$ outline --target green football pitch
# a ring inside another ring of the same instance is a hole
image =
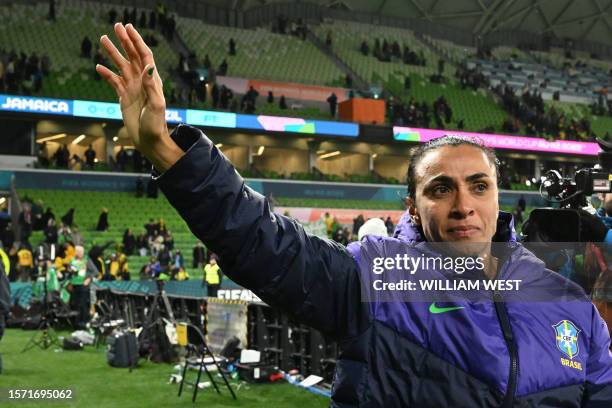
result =
[[[7,389],[62,389],[71,388],[74,392],[74,399],[70,402],[27,402],[23,400],[12,402],[0,401],[0,406],[21,408],[32,407],[92,407],[96,408],[147,407],[183,407],[190,406],[215,407],[260,407],[264,408],[289,407],[328,407],[330,398],[317,395],[281,380],[277,383],[267,384],[249,384],[242,381],[232,380],[232,384],[237,395],[237,401],[232,400],[227,389],[221,389],[222,395],[217,394],[212,387],[199,390],[195,405],[191,401],[192,388],[188,386],[184,391],[181,397],[177,396],[178,384],[168,384],[170,376],[175,372],[171,364],[157,364],[141,359],[138,366],[130,373],[128,369],[112,368],[107,364],[105,348],[101,346],[97,351],[93,346],[87,346],[81,351],[65,351],[53,346],[46,350],[34,348],[22,354],[22,349],[35,332],[16,329],[9,329],[0,343],[0,350],[3,362],[3,371],[0,375],[0,388],[2,394],[6,395]],[[193,372],[188,378],[194,380],[197,373]],[[208,380],[204,375],[202,381]]]

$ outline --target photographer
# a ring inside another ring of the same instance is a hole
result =
[[[130,61],[123,57],[106,35],[100,40],[122,75],[98,65],[97,72],[115,89],[120,99],[123,119],[131,139],[155,166],[154,176],[169,202],[176,208],[198,238],[217,255],[224,273],[238,284],[250,289],[266,302],[340,342],[331,402],[331,407],[482,406],[608,406],[612,400],[612,357],[607,329],[598,312],[579,287],[545,268],[544,263],[513,239],[512,225],[504,217],[505,225],[499,226],[498,175],[494,152],[473,141],[447,136],[415,147],[409,160],[409,221],[404,241],[385,237],[369,237],[348,247],[307,234],[295,220],[271,212],[265,198],[248,187],[226,158],[199,129],[179,125],[171,135],[167,130],[162,84],[150,50],[133,27],[117,24],[114,29]],[[394,257],[400,253],[419,256],[418,243],[478,244],[478,255],[485,259],[484,273],[490,282],[507,278],[523,280],[528,290],[550,293],[560,286],[567,290],[572,301],[528,302],[508,302],[496,292],[493,300],[456,302],[450,306],[420,301],[381,301],[376,297],[363,302],[362,291],[371,274],[371,257]],[[501,240],[503,250],[498,254],[491,250],[493,240]]]

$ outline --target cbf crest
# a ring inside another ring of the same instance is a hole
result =
[[[571,359],[578,355],[579,351],[578,340],[578,335],[580,331],[570,320],[563,320],[553,326],[555,331],[556,339],[556,343],[559,350]]]

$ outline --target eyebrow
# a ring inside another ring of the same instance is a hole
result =
[[[434,178],[427,183],[427,185],[429,185],[435,182],[439,182],[449,184],[455,184],[454,179],[448,176],[441,175]],[[483,172],[479,172],[466,177],[465,180],[467,182],[473,182],[480,179],[485,178],[490,178],[490,175],[487,174]]]

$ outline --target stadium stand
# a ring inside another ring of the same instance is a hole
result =
[[[323,23],[313,30],[321,40],[325,40],[328,33],[332,35],[332,49],[349,67],[365,80],[377,83],[381,78],[383,82],[388,80],[390,75],[395,74],[405,75],[411,73],[427,77],[436,74],[439,57],[430,49],[418,40],[414,33],[410,30],[351,22],[338,21],[331,23]],[[392,58],[390,62],[380,62],[373,55],[374,43],[377,38],[382,44],[385,39],[390,47],[393,42],[397,41],[402,51],[407,47],[425,61],[425,65],[418,65],[404,64],[401,59]],[[359,51],[362,41],[367,41],[370,51],[369,55],[365,56]],[[455,73],[450,64],[445,64],[444,75],[450,77]]]
[[[0,18],[2,22],[0,29],[0,48],[6,52],[23,52],[29,54],[36,53],[39,58],[47,54],[51,62],[51,72],[43,81],[41,95],[60,98],[106,100],[116,100],[116,94],[103,81],[95,80],[94,61],[90,59],[80,57],[80,47],[82,39],[87,36],[93,44],[92,55],[94,55],[100,35],[112,33],[112,27],[108,21],[108,14],[112,6],[97,2],[89,2],[74,0],[66,0],[59,4],[55,21],[48,21],[47,16],[48,6],[45,2],[31,5],[15,3],[9,6],[0,6]],[[164,38],[156,31],[145,29],[142,35],[154,35],[158,42],[154,50],[159,61],[158,68],[169,86],[173,79],[169,71],[178,64],[178,57]],[[113,33],[110,38],[116,40]]]
[[[253,79],[265,79],[313,84],[330,85],[336,85],[344,76],[340,70],[320,51],[311,43],[293,36],[271,33],[267,28],[260,28],[252,30],[233,28],[205,24],[197,20],[182,17],[177,19],[178,32],[184,40],[196,53],[199,60],[203,60],[206,54],[210,59],[213,67],[216,71],[224,58],[228,64],[228,76],[243,77]],[[231,37],[236,41],[236,55],[230,57],[228,42]]]

